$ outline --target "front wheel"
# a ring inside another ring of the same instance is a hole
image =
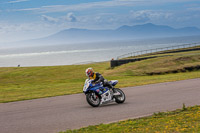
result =
[[[114,94],[114,96],[116,103],[123,103],[124,102],[126,98],[124,93],[121,89],[115,88],[113,90],[115,95],[116,94],[115,96]]]
[[[93,92],[86,94],[86,99],[88,103],[89,104],[94,107],[98,107],[99,106],[101,101],[98,95],[97,95]]]

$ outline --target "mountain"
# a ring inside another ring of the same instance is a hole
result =
[[[18,44],[33,45],[45,45],[64,44],[85,43],[89,42],[110,41],[125,40],[130,39],[128,40],[141,39],[158,38],[169,37],[190,36],[196,35],[200,35],[200,29],[199,29],[195,27],[187,27],[176,29],[168,26],[162,25],[157,25],[150,23],[146,23],[148,24],[129,26],[125,25],[118,28],[114,30],[99,30],[79,29],[73,28],[64,30],[50,36],[43,38],[18,42]]]
[[[117,31],[127,35],[133,35],[137,37],[151,38],[152,37],[168,37],[185,36],[200,35],[200,29],[199,29],[195,27],[188,27],[177,29],[168,26],[162,25],[155,25],[151,23],[147,23],[147,24],[132,26],[123,26],[117,29]]]
[[[170,32],[174,30],[174,29],[168,26],[160,25],[155,25],[151,23],[147,23],[147,24],[132,26],[126,26],[126,25],[121,27],[116,30],[121,31],[129,31],[137,33],[140,32],[138,33],[143,33],[145,34],[147,32],[153,32],[157,33],[159,32],[163,32],[167,33],[165,32]]]
[[[120,40],[131,39],[151,38],[168,37],[186,36],[199,35],[200,35],[200,29],[199,29],[195,27],[186,27],[178,29],[163,25],[156,25],[151,23],[147,23],[147,24],[131,26],[124,25],[114,30],[97,30],[79,29],[71,28],[73,29],[67,29],[59,32],[44,39],[55,41],[53,40],[62,41],[66,43],[69,42],[85,42],[104,41]]]

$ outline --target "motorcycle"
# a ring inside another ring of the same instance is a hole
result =
[[[125,101],[125,95],[123,91],[121,89],[117,88],[112,88],[104,87],[102,83],[98,83],[94,84],[92,81],[94,80],[86,79],[83,89],[84,94],[85,93],[88,104],[94,107],[97,107],[102,104],[111,102],[122,103]],[[118,82],[117,80],[112,80],[108,82],[114,87]]]

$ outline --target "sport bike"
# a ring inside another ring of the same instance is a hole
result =
[[[118,88],[114,88],[115,85],[119,82],[116,80],[112,80],[108,82],[113,86],[113,87],[113,88],[104,87],[102,83],[98,83],[94,84],[92,81],[94,80],[86,79],[83,89],[84,94],[85,93],[88,104],[94,107],[97,107],[102,104],[111,102],[122,103],[125,101],[125,96],[124,92],[120,89]]]

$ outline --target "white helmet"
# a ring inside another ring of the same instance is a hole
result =
[[[87,68],[85,72],[86,72],[86,76],[91,77],[93,76],[94,72],[95,71],[91,68]]]

